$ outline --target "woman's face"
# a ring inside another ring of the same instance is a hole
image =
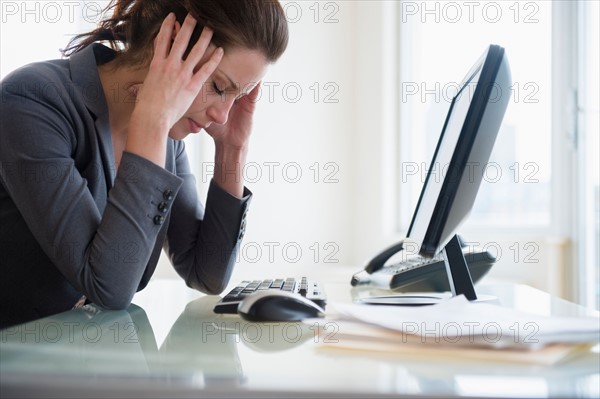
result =
[[[226,50],[219,65],[213,74],[206,81],[197,97],[184,115],[172,128],[169,133],[170,138],[180,140],[192,133],[197,133],[214,123],[223,125],[227,122],[229,113],[236,99],[248,94],[258,83],[264,77],[268,64],[265,56],[259,50],[237,49]],[[201,68],[215,48],[212,44],[208,49],[196,69]]]

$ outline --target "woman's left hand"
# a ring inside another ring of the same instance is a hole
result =
[[[240,149],[247,147],[249,139],[252,129],[253,117],[260,88],[260,81],[247,95],[243,96],[237,100],[230,109],[227,122],[221,125],[214,123],[205,129],[208,134],[212,137],[216,145]]]

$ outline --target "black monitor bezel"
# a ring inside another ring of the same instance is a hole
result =
[[[450,234],[446,237],[441,237],[459,188],[459,183],[467,166],[468,160],[492,92],[504,57],[505,49],[497,45],[490,45],[486,51],[471,69],[461,84],[460,88],[451,104],[441,133],[422,189],[406,237],[410,238],[419,213],[427,186],[431,178],[433,169],[456,101],[476,74],[480,74],[454,151],[448,166],[448,171],[445,177],[433,210],[429,223],[419,247],[419,255],[430,258],[434,257],[455,234]]]

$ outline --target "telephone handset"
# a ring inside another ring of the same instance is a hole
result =
[[[393,256],[404,249],[404,239],[383,250],[368,261],[364,269],[352,276],[351,282],[352,286],[367,284],[403,292],[443,292],[450,291],[445,263],[441,255],[430,259],[417,255],[404,257],[400,262],[388,265],[384,264]],[[466,244],[462,237],[457,236],[465,258],[473,283],[477,282],[490,270],[496,259],[489,251],[476,249]]]
[[[369,261],[365,267],[364,271],[371,274],[382,268],[387,260],[397,253],[403,250],[404,240],[399,241],[401,242],[396,243],[385,249],[378,254]]]

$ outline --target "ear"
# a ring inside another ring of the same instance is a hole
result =
[[[133,97],[131,98],[137,98],[138,93],[142,86],[142,83],[134,83],[136,84],[132,84],[127,88],[127,92]]]

